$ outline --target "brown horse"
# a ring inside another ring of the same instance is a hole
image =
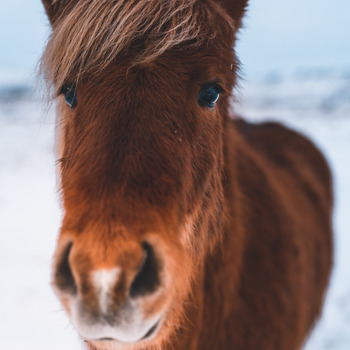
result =
[[[331,211],[332,197],[330,172],[322,155],[306,138],[276,123],[251,124],[229,114],[230,96],[236,81],[238,63],[233,49],[248,0],[42,0],[52,25],[52,33],[42,59],[42,71],[54,97],[58,96],[58,147],[64,216],[53,266],[53,286],[75,328],[91,349],[106,350],[146,349],[207,350],[300,350],[320,312],[332,264]]]

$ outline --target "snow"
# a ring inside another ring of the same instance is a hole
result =
[[[54,134],[54,110],[44,115],[42,104],[24,85],[0,90],[0,220],[1,224],[0,247],[0,273],[2,281],[0,285],[0,349],[15,350],[24,349],[82,349],[82,345],[50,288],[50,267],[61,216],[55,184],[55,161],[53,152]],[[350,342],[350,281],[348,272],[350,264],[350,241],[348,217],[350,210],[350,117],[350,75],[348,69],[338,70],[308,70],[285,73],[274,72],[243,83],[237,93],[240,97],[240,103],[236,103],[236,110],[254,121],[269,119],[281,121],[311,137],[323,151],[328,159],[334,175],[335,203],[334,225],[335,233],[335,265],[323,315],[312,336],[305,346],[305,350],[348,350]]]
[[[50,287],[50,268],[60,217],[55,186],[55,171],[53,153],[53,138],[54,126],[51,115],[46,121],[40,121],[42,113],[40,103],[33,98],[28,97],[24,91],[20,94],[12,92],[0,94],[0,247],[0,274],[1,278],[0,291],[0,349],[16,350],[21,349],[60,349],[64,348],[79,349],[80,342],[68,322]]]

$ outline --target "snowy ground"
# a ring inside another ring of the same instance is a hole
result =
[[[50,266],[60,219],[60,215],[55,187],[55,169],[53,151],[54,118],[52,112],[45,116],[39,100],[28,95],[28,90],[14,87],[10,89],[0,89],[0,297],[0,349],[13,350],[80,350],[82,346],[50,288]],[[350,268],[350,227],[348,217],[350,213],[350,70],[300,70],[291,74],[281,74],[277,72],[243,83],[240,91],[241,103],[236,109],[252,120],[275,119],[284,122],[310,136],[326,154],[334,173],[335,193],[335,212],[334,219],[336,256],[335,266],[323,316],[304,350],[350,350],[350,280],[348,272]]]

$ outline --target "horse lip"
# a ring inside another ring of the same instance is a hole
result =
[[[154,334],[158,327],[160,323],[160,320],[158,320],[147,332],[139,341],[141,341],[145,340]],[[107,338],[102,338],[93,340],[93,341],[104,342],[116,342],[123,343],[117,339],[111,338],[105,337]]]

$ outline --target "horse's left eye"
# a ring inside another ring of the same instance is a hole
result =
[[[206,107],[213,108],[220,95],[223,91],[222,87],[219,84],[215,83],[208,83],[210,84],[205,84],[201,89],[199,93],[198,100],[199,104],[203,107]]]
[[[66,84],[62,86],[61,92],[64,96],[65,100],[72,110],[76,107],[77,103],[76,88],[75,84]]]

